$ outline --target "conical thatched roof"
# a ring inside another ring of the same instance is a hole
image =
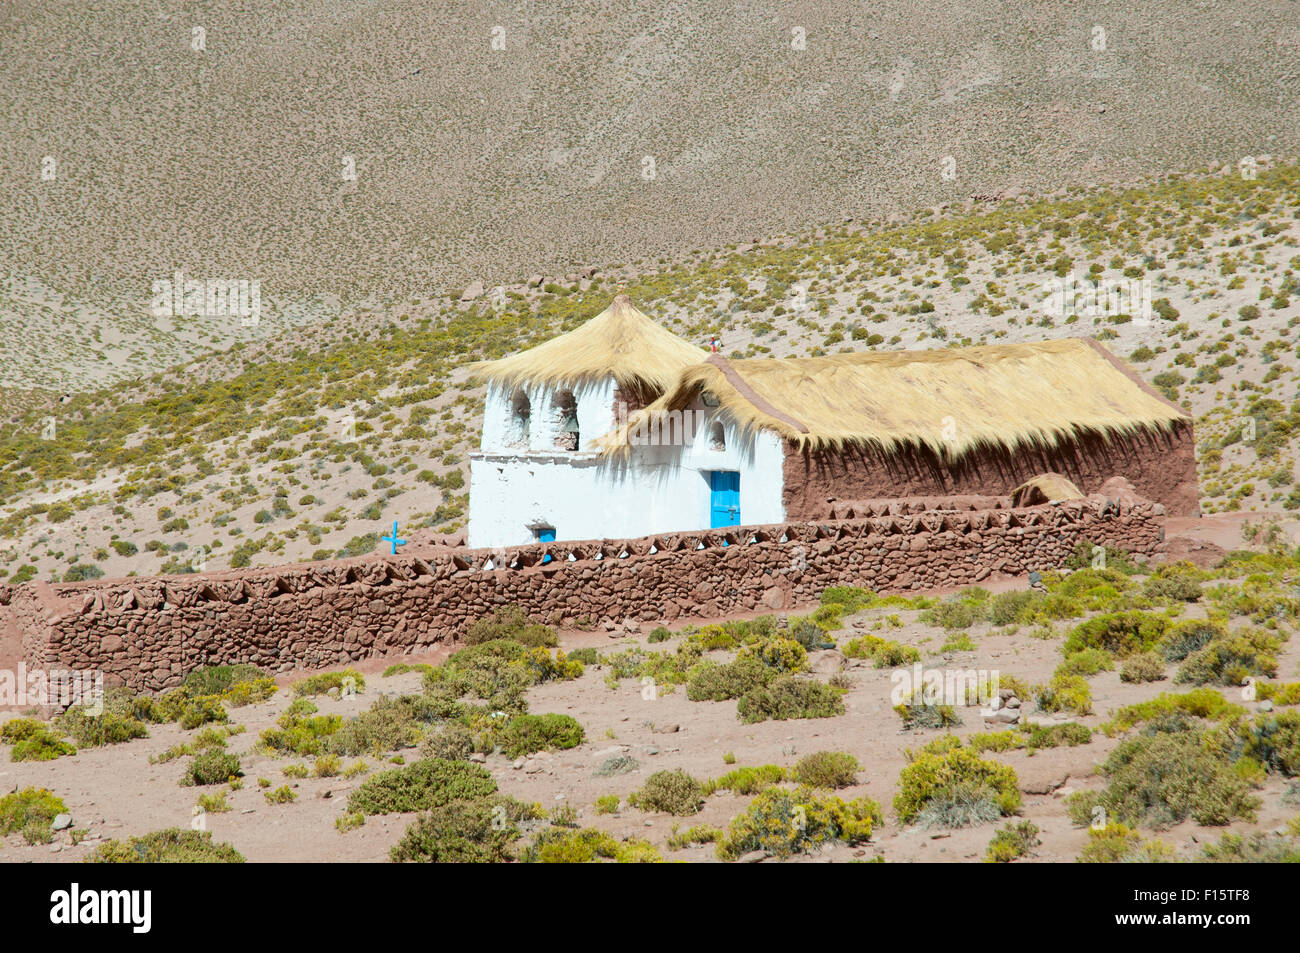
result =
[[[561,386],[613,376],[622,387],[649,390],[651,399],[677,384],[683,369],[705,360],[706,352],[669,332],[634,307],[627,296],[620,294],[602,312],[579,327],[528,350],[499,360],[482,362],[470,366],[475,376],[506,386],[529,382]]]
[[[1101,345],[1088,339],[1076,338],[1038,342],[923,351],[853,353],[818,358],[726,360],[717,355],[684,370],[673,388],[640,413],[687,408],[702,391],[711,393],[724,414],[744,430],[768,429],[813,449],[859,443],[893,451],[905,444],[923,445],[949,458],[981,446],[1051,445],[1084,432],[1129,433],[1143,427],[1166,429],[1189,416],[1148,386]],[[641,419],[635,414],[626,427],[599,438],[598,445],[608,451],[627,446],[627,432]]]

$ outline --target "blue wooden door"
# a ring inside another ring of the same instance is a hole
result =
[[[710,471],[711,507],[711,528],[740,525],[739,473],[734,471]]]
[[[556,537],[556,530],[552,527],[546,527],[537,529],[537,536],[538,542],[546,542],[555,541]],[[545,555],[541,563],[546,564],[552,561],[551,555]]]

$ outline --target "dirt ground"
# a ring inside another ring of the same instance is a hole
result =
[[[848,660],[846,671],[855,683],[845,697],[847,713],[835,718],[741,724],[734,702],[689,702],[683,686],[648,700],[634,678],[608,689],[601,666],[592,666],[577,680],[545,683],[529,691],[530,711],[567,713],[584,725],[586,741],[572,750],[536,754],[519,767],[503,754],[489,755],[485,763],[505,794],[552,809],[567,804],[579,811],[580,823],[623,837],[648,837],[670,861],[717,862],[712,845],[669,851],[664,843],[677,827],[707,824],[725,828],[750,800],[724,791],[709,797],[701,813],[687,819],[629,808],[625,798],[654,771],[679,768],[702,780],[730,771],[723,755],[735,755],[735,765],[793,764],[802,756],[820,750],[848,751],[863,765],[856,786],[837,792],[846,799],[867,795],[885,807],[886,821],[867,845],[829,847],[819,854],[798,856],[796,862],[882,858],[891,862],[980,860],[997,823],[943,832],[900,826],[890,810],[907,749],[917,749],[940,733],[929,729],[904,733],[890,703],[891,671],[874,669],[869,661]],[[286,779],[283,768],[303,758],[274,758],[252,750],[261,731],[273,725],[292,697],[287,687],[305,673],[291,673],[279,679],[281,690],[268,702],[231,710],[231,721],[248,729],[230,740],[229,750],[240,756],[245,774],[243,788],[227,795],[232,811],[202,818],[215,840],[233,844],[249,861],[383,862],[412,819],[411,815],[370,817],[361,828],[341,834],[333,822],[345,812],[347,793],[364,779]],[[151,737],[40,763],[10,763],[6,746],[0,746],[0,792],[30,786],[47,787],[64,799],[78,829],[90,832],[76,847],[65,830],[53,844],[30,846],[13,834],[0,845],[0,862],[59,862],[81,860],[104,838],[120,838],[172,826],[191,827],[195,798],[202,789],[178,785],[188,759],[150,765],[152,757],[194,735],[173,724],[150,727]],[[872,630],[920,649],[924,665],[1000,672],[1031,683],[1046,682],[1059,662],[1063,625],[1054,639],[1033,638],[1027,626],[1008,636],[981,622],[968,631],[976,650],[940,653],[944,631],[920,622],[915,611],[871,609],[845,618],[838,642]],[[1093,770],[1119,742],[1099,733],[1087,745],[989,755],[1015,768],[1024,797],[1023,816],[1039,826],[1041,843],[1031,860],[1066,862],[1076,859],[1087,837],[1068,820],[1063,797],[1074,790],[1101,785]],[[315,698],[322,714],[354,715],[382,696],[420,691],[420,673],[381,676],[392,660],[375,658],[358,665],[368,680],[364,691],[352,699]],[[1118,708],[1171,688],[1169,680],[1143,685],[1124,684],[1115,670],[1091,677],[1095,714],[1073,719],[1095,729]],[[606,653],[645,642],[646,633],[560,632],[563,649],[596,646]],[[1293,813],[1279,804],[1283,783],[1270,775],[1256,824],[1234,823],[1228,830],[1275,830]],[[1187,535],[1238,546],[1233,517],[1188,521]],[[1180,849],[1223,832],[1186,823],[1159,836]],[[592,773],[607,757],[628,754],[641,765],[632,773],[602,779]],[[299,797],[289,805],[269,805],[256,779],[291,785]],[[1300,674],[1300,640],[1290,640],[1279,657],[1281,679]],[[955,732],[961,738],[986,730],[978,707],[967,707]],[[596,814],[594,800],[613,793],[624,799],[615,815]],[[994,590],[1022,588],[1027,580],[1004,577],[987,585]],[[401,661],[440,663],[449,652],[445,649]],[[895,614],[902,627],[874,630],[877,620]],[[674,650],[676,638],[651,648]],[[1200,605],[1192,605],[1187,617],[1204,615]],[[367,758],[374,770],[389,766]]]

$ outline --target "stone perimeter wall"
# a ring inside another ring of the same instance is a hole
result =
[[[176,686],[187,671],[203,665],[251,662],[275,672],[339,664],[375,655],[408,653],[451,641],[497,606],[517,602],[532,618],[552,624],[646,622],[715,618],[729,613],[778,610],[813,604],[827,585],[859,585],[886,592],[978,583],[995,571],[1018,574],[1059,566],[1080,540],[1150,554],[1163,539],[1164,506],[1149,502],[1094,498],[1016,509],[1008,506],[971,509],[970,501],[871,501],[851,506],[852,518],[670,534],[627,540],[535,544],[495,551],[446,548],[423,555],[380,556],[205,574],[0,587],[0,643],[21,641],[21,657],[29,667],[104,670],[106,682],[148,692]]]

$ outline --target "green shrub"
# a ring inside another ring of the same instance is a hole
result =
[[[594,806],[597,814],[616,814],[619,808],[621,801],[620,797],[615,794],[597,796]]]
[[[1165,659],[1171,662],[1180,661],[1215,640],[1226,636],[1227,632],[1222,624],[1208,620],[1187,620],[1173,625],[1163,638],[1158,648]]]
[[[789,771],[778,765],[770,764],[756,767],[746,766],[737,768],[718,778],[706,782],[703,787],[704,795],[710,795],[719,790],[729,790],[738,795],[753,795],[789,778]]]
[[[48,843],[51,839],[51,824],[56,816],[67,811],[65,802],[47,789],[28,787],[0,797],[0,837],[20,831],[28,843]]]
[[[1043,594],[1030,590],[1020,590],[1001,593],[992,596],[988,602],[986,611],[989,621],[995,626],[1005,626],[1016,623],[1028,623],[1032,618],[1032,608],[1043,600]]]
[[[1251,785],[1234,771],[1228,759],[1208,749],[1200,732],[1160,733],[1125,740],[1114,750],[1099,769],[1108,782],[1098,801],[1110,817],[1130,825],[1141,825],[1159,829],[1170,827],[1190,817],[1201,825],[1224,825],[1236,818],[1252,820],[1259,800],[1249,793]]]
[[[281,804],[290,803],[297,799],[297,795],[290,786],[286,784],[276,789],[267,791],[263,794],[268,804]]]
[[[593,777],[611,777],[629,773],[638,770],[641,764],[635,759],[627,755],[616,755],[604,760],[593,773]]]
[[[292,687],[297,698],[328,693],[332,690],[351,690],[359,693],[364,690],[365,684],[364,676],[351,668],[340,671],[319,673],[296,682]]]
[[[423,759],[403,767],[382,772],[368,779],[349,796],[347,812],[371,815],[424,811],[444,806],[454,801],[484,798],[496,793],[498,786],[486,769],[470,762]]]
[[[642,839],[617,840],[610,835],[594,829],[573,830],[550,828],[541,833],[519,859],[526,863],[593,863],[609,860],[619,863],[662,863],[662,856],[649,842]]]
[[[856,757],[844,752],[821,751],[806,755],[797,762],[793,771],[793,778],[803,785],[816,788],[838,789],[856,784],[856,773],[860,767]]]
[[[129,838],[125,841],[110,840],[98,845],[87,860],[96,863],[244,863],[244,857],[231,845],[213,842],[211,832],[171,828]]]
[[[953,705],[937,704],[908,699],[904,703],[894,706],[894,710],[902,720],[904,731],[942,729],[962,724],[961,719]]]
[[[887,641],[873,652],[874,667],[878,669],[899,667],[909,665],[919,661],[921,657],[919,650],[912,646],[906,646],[894,641]]]
[[[595,665],[599,663],[599,654],[597,649],[593,647],[572,650],[567,654],[568,659],[577,661],[585,665]]]
[[[1102,671],[1109,671],[1114,669],[1113,658],[1110,653],[1100,649],[1085,649],[1067,656],[1064,661],[1056,670],[1059,674],[1087,677],[1097,674]]]
[[[739,698],[748,692],[764,685],[773,677],[774,673],[755,658],[747,658],[720,665],[705,665],[695,672],[688,681],[686,690],[687,698],[692,701],[720,701]]]
[[[770,719],[778,720],[832,717],[844,714],[845,709],[841,694],[834,689],[820,682],[795,676],[783,676],[774,680],[770,685],[753,688],[740,698],[737,708],[738,715],[744,723],[755,723]]]
[[[629,803],[642,810],[666,813],[678,816],[688,816],[699,812],[705,801],[702,784],[683,770],[665,770],[653,773],[641,788],[630,795]]]
[[[965,629],[984,618],[986,607],[982,604],[974,604],[959,598],[952,600],[945,600],[920,613],[919,619],[926,624],[947,629]]]
[[[1063,649],[1065,656],[1090,648],[1105,650],[1121,657],[1154,649],[1159,643],[1169,626],[1168,620],[1163,617],[1139,611],[1127,611],[1100,615],[1076,625],[1067,636]]]
[[[1100,828],[1089,828],[1087,842],[1078,860],[1083,863],[1110,863],[1129,862],[1148,863],[1169,862],[1173,860],[1173,852],[1171,848],[1159,841],[1144,841],[1138,833],[1125,824],[1111,822]]]
[[[1054,675],[1049,684],[1037,687],[1037,704],[1040,711],[1049,712],[1069,712],[1080,715],[1091,714],[1092,710],[1090,689],[1087,682],[1080,676],[1059,674]]]
[[[1121,681],[1128,683],[1146,683],[1165,679],[1165,661],[1161,655],[1155,652],[1144,652],[1129,657],[1123,664],[1120,674]]]
[[[324,737],[320,747],[322,751],[352,757],[368,754],[375,755],[414,747],[420,742],[424,729],[436,720],[434,704],[428,700],[418,696],[405,695],[393,697],[381,697],[369,709],[346,721]]]
[[[1028,735],[1025,746],[1031,750],[1064,746],[1071,747],[1089,743],[1092,737],[1092,731],[1087,726],[1073,722],[1066,722],[1047,726],[1032,724],[1021,725],[1019,730]]]
[[[133,739],[148,737],[149,733],[145,723],[138,719],[113,712],[106,709],[96,716],[87,714],[85,708],[69,708],[54,719],[54,724],[69,734],[79,747],[93,747],[126,742]]]
[[[530,624],[523,610],[518,605],[509,605],[495,610],[490,618],[479,619],[470,626],[464,638],[465,645],[476,645],[497,640],[510,640],[529,647],[554,647],[558,645],[558,639],[553,629],[545,625]]]
[[[238,756],[217,750],[202,753],[195,756],[187,768],[186,773],[180,783],[186,786],[203,786],[227,783],[233,777],[239,777],[243,774]]]
[[[448,760],[464,760],[474,751],[473,734],[465,727],[453,724],[445,726],[436,733],[428,737],[421,746],[421,752],[426,757]]]
[[[783,859],[800,852],[810,852],[829,842],[862,843],[869,840],[875,827],[884,822],[879,805],[866,797],[846,803],[842,798],[817,794],[805,786],[793,791],[779,787],[772,787],[760,793],[745,811],[732,820],[728,834],[718,842],[717,853],[721,859],[731,861],[753,851],[762,850]]]
[[[1008,823],[996,833],[987,848],[985,860],[992,863],[1008,863],[1027,855],[1041,842],[1038,837],[1039,828],[1029,820]]]
[[[312,716],[319,709],[306,698],[298,698],[281,715],[277,722],[280,727],[264,730],[260,738],[260,745],[272,754],[309,756],[321,753],[326,737],[339,730],[344,722],[340,715]]]
[[[1278,639],[1259,630],[1217,638],[1187,657],[1173,679],[1178,683],[1203,685],[1209,683],[1224,685],[1240,685],[1251,675],[1276,676],[1278,665],[1275,653],[1281,644]]]
[[[1293,777],[1300,774],[1300,712],[1293,710],[1258,714],[1253,720],[1239,718],[1226,724],[1219,737],[1224,739],[1218,748],[1230,758],[1248,758],[1268,769]]]
[[[769,668],[779,673],[791,673],[804,671],[807,667],[807,651],[800,643],[791,639],[778,638],[755,645],[749,645],[742,647],[736,661],[752,658],[756,659]]]
[[[1214,720],[1226,720],[1246,713],[1244,708],[1228,702],[1218,691],[1208,688],[1199,688],[1183,694],[1163,693],[1152,699],[1121,708],[1109,722],[1100,727],[1110,736],[1126,731],[1139,724],[1176,715],[1191,716]]]
[[[507,756],[514,758],[543,750],[561,750],[575,747],[583,742],[584,734],[582,726],[569,715],[551,713],[540,715],[522,714],[511,716],[501,734],[500,741]]]
[[[913,823],[925,810],[938,811],[949,805],[975,804],[980,800],[989,800],[1003,815],[1012,814],[1019,808],[1021,801],[1016,773],[1011,767],[979,758],[975,752],[965,748],[956,748],[943,754],[923,752],[901,770],[899,791],[894,800],[894,808],[902,823]]]
[[[1223,834],[1217,843],[1202,845],[1200,861],[1212,863],[1300,863],[1300,844],[1288,837],[1272,833],[1255,832],[1244,836],[1230,833]]]
[[[870,606],[875,599],[876,595],[872,590],[849,586],[836,586],[825,589],[821,594],[820,601],[823,606],[831,605],[839,607],[844,613],[849,614],[859,611]]]
[[[31,761],[45,761],[76,753],[76,748],[62,739],[52,727],[41,722],[30,718],[18,718],[5,722],[0,728],[0,741],[13,745],[11,752],[11,762]]]
[[[434,808],[418,816],[408,827],[400,841],[391,849],[390,856],[393,862],[451,863],[502,863],[512,860],[511,846],[520,836],[519,828],[512,823],[501,823],[508,815],[502,803],[508,799],[481,798],[474,800],[457,800]]]
[[[1201,585],[1203,574],[1189,563],[1177,563],[1159,567],[1155,573],[1146,580],[1143,586],[1143,594],[1153,600],[1171,602],[1193,602],[1198,600],[1202,594]]]
[[[251,664],[242,663],[230,665],[204,666],[190,671],[183,680],[182,687],[193,695],[221,695],[239,683],[268,677],[268,673]]]

